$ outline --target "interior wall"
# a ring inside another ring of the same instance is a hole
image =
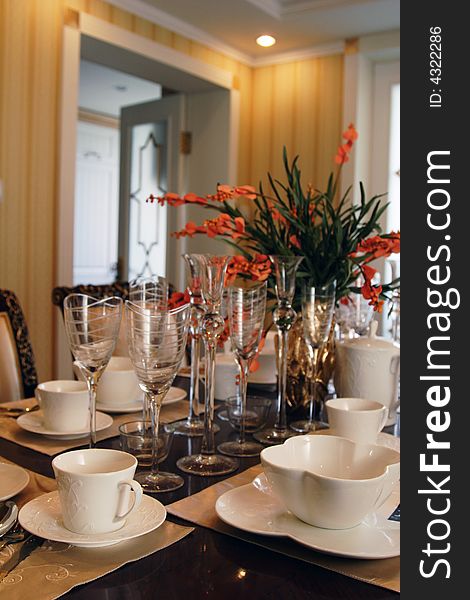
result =
[[[282,176],[281,153],[285,143],[291,153],[301,153],[305,181],[322,187],[333,165],[333,160],[343,123],[341,118],[342,80],[342,56],[332,56],[255,69],[139,17],[98,0],[1,0],[0,5],[0,121],[1,132],[0,153],[0,177],[4,182],[4,202],[0,204],[0,286],[15,290],[23,304],[35,351],[40,380],[53,377],[53,309],[50,298],[52,288],[59,283],[55,279],[55,264],[57,257],[54,253],[57,213],[57,172],[60,75],[62,51],[61,43],[65,9],[70,8],[85,12],[210,64],[226,69],[233,74],[233,88],[240,91],[240,111],[238,165],[238,181],[228,183],[255,184],[269,171]]]
[[[253,69],[252,122],[250,141],[251,182],[256,185],[260,181],[267,182],[266,173],[269,172],[277,178],[284,179],[284,169],[282,161],[283,145],[291,158],[298,154],[305,184],[312,183],[315,187],[324,188],[330,173],[335,167],[334,158],[340,139],[342,129],[343,55],[334,55]]]
[[[59,77],[63,7],[63,0],[1,0],[0,5],[0,175],[4,185],[3,200],[0,204],[0,287],[11,289],[17,294],[26,315],[40,379],[49,378],[52,374],[53,355],[51,345],[53,330],[53,309],[50,295],[54,284],[54,246],[56,222],[56,199]]]

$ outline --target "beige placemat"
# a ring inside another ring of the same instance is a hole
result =
[[[61,596],[75,587],[97,579],[115,570],[128,563],[141,559],[178,541],[193,531],[192,527],[185,527],[166,521],[163,525],[156,530],[138,538],[109,547],[89,549],[80,548],[57,542],[45,541],[42,546],[36,549],[0,582],[0,598],[7,600],[46,600],[52,600]],[[20,506],[42,493],[53,491],[57,487],[54,480],[29,471],[30,479],[28,486],[13,499]],[[15,544],[6,547],[0,551],[0,570],[10,562],[21,550],[22,544]],[[0,462],[11,462],[1,457]]]
[[[83,446],[87,444],[87,438],[66,441],[62,440],[52,440],[41,435],[25,431],[16,423],[16,419],[0,414],[0,437],[44,454],[52,456],[64,451]],[[188,400],[182,400],[182,401],[162,407],[161,412],[160,419],[162,423],[170,423],[185,418],[188,414]],[[113,424],[106,429],[97,433],[97,440],[100,441],[114,437],[119,435],[119,426],[124,423],[133,420],[137,420],[141,418],[141,413],[128,413],[124,414],[112,415],[113,419]],[[27,399],[0,405],[8,407],[25,407],[35,405],[35,399]]]
[[[215,503],[219,496],[231,489],[250,483],[263,470],[260,464],[221,482],[217,483],[194,495],[167,506],[167,510],[171,514],[191,522],[240,539],[248,541],[282,554],[305,561],[356,579],[394,591],[400,592],[400,558],[377,560],[354,560],[330,556],[316,552],[292,541],[281,537],[267,537],[248,533],[229,526],[219,519],[215,510]]]

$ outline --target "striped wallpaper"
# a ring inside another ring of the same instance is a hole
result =
[[[337,55],[254,69],[169,30],[99,0],[1,0],[0,6],[0,177],[4,182],[5,203],[0,204],[0,286],[14,290],[22,302],[30,328],[40,379],[53,377],[53,312],[49,293],[56,284],[54,246],[57,203],[58,107],[61,37],[65,8],[82,11],[233,73],[235,86],[240,90],[240,108],[239,183],[256,183],[265,177],[266,171],[282,176],[281,153],[284,144],[292,154],[300,153],[305,182],[323,185],[331,169],[342,126],[341,118],[343,67],[343,56]]]

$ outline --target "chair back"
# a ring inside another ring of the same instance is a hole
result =
[[[12,401],[33,396],[38,382],[33,352],[23,312],[15,294],[8,290],[0,289],[0,402]]]

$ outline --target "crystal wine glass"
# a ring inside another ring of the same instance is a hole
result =
[[[261,444],[251,441],[246,441],[245,436],[247,387],[249,367],[258,350],[262,335],[265,315],[267,284],[264,283],[255,287],[247,288],[234,287],[229,289],[229,319],[231,344],[237,360],[240,372],[240,391],[241,403],[240,436],[238,440],[225,442],[217,447],[219,451],[230,456],[257,456],[263,448]]]
[[[215,256],[207,254],[193,254],[192,257],[199,262],[201,270],[201,289],[205,307],[205,313],[202,320],[201,331],[205,346],[205,395],[204,434],[200,453],[183,457],[177,461],[177,466],[186,473],[204,476],[213,475],[223,475],[232,472],[239,466],[235,459],[216,453],[213,427],[214,409],[215,359],[217,342],[224,328],[224,322],[220,314],[221,300],[227,266],[230,256]]]
[[[335,299],[336,281],[323,286],[313,286],[311,280],[303,283],[302,294],[302,317],[304,336],[310,350],[312,358],[311,394],[308,419],[301,420],[291,423],[291,427],[294,431],[305,433],[322,428],[320,410],[316,416],[315,408],[321,406],[317,398],[317,387],[322,355],[324,348],[329,336],[335,305]]]
[[[96,443],[96,393],[99,380],[109,361],[116,345],[121,321],[122,309],[122,299],[117,297],[111,297],[100,300],[84,294],[70,294],[64,300],[64,324],[71,351],[78,366],[87,383],[89,394],[90,431],[89,446],[94,447]]]
[[[152,430],[152,466],[150,472],[144,471],[136,474],[135,478],[146,492],[154,493],[172,491],[182,486],[185,481],[178,475],[159,471],[158,458],[158,436],[160,412],[163,400],[171,386],[184,356],[190,315],[190,305],[188,304],[173,310],[164,309],[150,302],[135,303],[127,300],[126,307],[127,327],[129,354],[142,390],[148,395],[150,402],[150,411]]]
[[[166,278],[159,276],[148,278],[140,277],[129,283],[129,289],[128,298],[131,302],[138,303],[151,303],[156,305],[163,309],[168,308],[169,286]],[[149,395],[144,392],[143,397],[143,421],[150,421],[151,417],[150,412],[150,402]]]
[[[277,415],[274,427],[257,432],[254,436],[261,443],[273,445],[282,443],[296,433],[287,428],[286,403],[287,363],[287,348],[288,334],[295,322],[297,314],[292,306],[295,290],[296,274],[303,257],[273,255],[269,256],[274,268],[276,286],[277,306],[273,313],[273,320],[279,332],[278,365],[278,382]]]
[[[191,343],[191,366],[189,400],[189,410],[188,417],[184,420],[174,423],[175,429],[175,434],[191,436],[202,436],[204,433],[204,422],[198,415],[199,393],[200,344],[201,338],[201,324],[205,311],[203,304],[201,285],[201,266],[199,261],[191,254],[184,254],[183,257],[185,261],[188,275],[188,292],[190,297],[191,311],[190,327]]]

